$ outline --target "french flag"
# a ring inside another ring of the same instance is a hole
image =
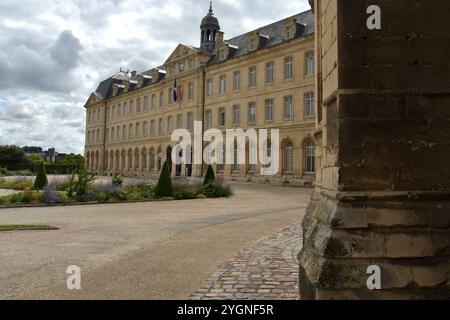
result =
[[[174,83],[172,94],[172,96],[173,102],[177,102],[178,98],[177,93],[177,82],[175,78]]]

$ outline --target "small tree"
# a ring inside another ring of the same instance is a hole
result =
[[[216,180],[213,168],[210,164],[207,169],[207,171],[204,180],[203,185],[206,185],[212,182],[215,182]]]
[[[42,190],[47,184],[48,186],[48,180],[45,168],[45,165],[43,161],[42,160],[38,166],[38,169],[37,174],[34,185],[34,189],[38,190]]]
[[[173,197],[174,195],[174,191],[172,183],[170,171],[168,162],[166,161],[163,166],[159,180],[157,185],[155,189],[155,195],[159,197]]]

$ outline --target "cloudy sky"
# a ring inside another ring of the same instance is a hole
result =
[[[179,42],[198,46],[200,36],[199,25],[202,17],[207,13],[210,1],[204,0],[46,0],[0,0],[0,144],[33,145],[46,148],[56,147],[59,152],[83,153],[85,116],[84,105],[90,93],[95,90],[98,82],[116,73],[123,67],[141,72],[163,63]],[[227,39],[267,24],[309,9],[307,0],[287,1],[245,0],[214,0],[214,10]]]

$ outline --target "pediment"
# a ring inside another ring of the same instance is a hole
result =
[[[165,64],[166,65],[191,55],[195,55],[200,53],[200,51],[194,48],[181,44],[179,44],[166,61]]]
[[[100,97],[96,94],[98,93],[93,92],[89,97],[89,98],[86,103],[85,106],[86,107],[91,106],[89,105],[93,105],[101,101]]]

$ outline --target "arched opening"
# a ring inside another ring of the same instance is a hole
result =
[[[154,148],[152,147],[149,152],[149,167],[150,171],[153,171],[155,168],[155,155]]]
[[[99,168],[99,166],[100,156],[98,150],[95,155],[95,165],[94,169],[96,172]]]
[[[117,173],[120,169],[120,151],[118,150],[116,150],[115,155],[115,159],[114,168]]]
[[[162,168],[162,150],[161,146],[159,146],[157,151],[157,155],[156,168],[158,172],[160,172]]]
[[[187,177],[191,177],[192,175],[192,171],[193,165],[192,167],[193,157],[193,151],[191,146],[190,144],[187,148],[187,151],[189,155],[190,152],[190,159],[189,156],[187,158],[187,162],[188,162],[185,166],[185,172],[186,170],[185,176]]]
[[[122,172],[125,171],[126,167],[126,151],[124,150],[122,150],[121,155],[121,168]]]
[[[127,166],[128,171],[131,171],[133,166],[133,151],[130,149],[129,148],[127,155],[127,160],[128,168]]]
[[[114,170],[114,152],[112,151],[110,151],[109,169],[110,172],[113,172]]]
[[[135,149],[134,154],[134,170],[136,171],[140,169],[140,154],[139,149]]]
[[[145,148],[143,148],[141,152],[142,171],[146,171],[148,167],[148,156],[147,149]]]
[[[176,176],[179,177],[181,176],[182,170],[182,164],[180,160],[178,160],[176,166]],[[177,147],[179,148],[177,150],[179,159],[182,159],[183,155],[183,151],[181,147]]]

